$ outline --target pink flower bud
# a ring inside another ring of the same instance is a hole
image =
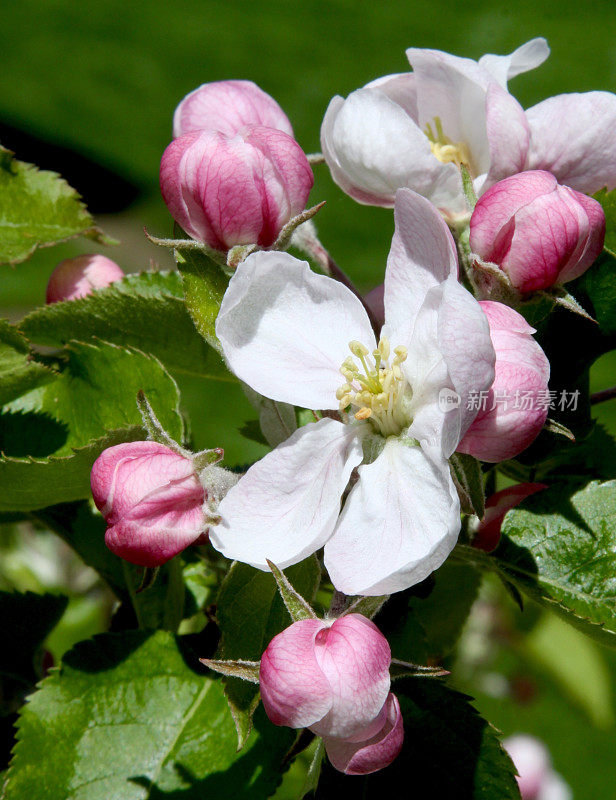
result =
[[[334,767],[340,771],[350,775],[364,775],[380,770],[391,764],[401,751],[404,737],[403,719],[398,701],[395,695],[390,692],[384,705],[385,717],[382,728],[368,740],[359,742],[353,742],[346,740],[328,738],[324,739],[325,748],[330,761]]]
[[[475,419],[458,446],[457,450],[487,462],[495,463],[515,456],[531,444],[544,426],[549,406],[548,382],[550,371],[550,365],[542,349],[531,336],[534,330],[521,315],[509,307],[493,301],[480,301],[481,306],[488,319],[491,340],[496,354],[495,378],[490,390],[484,398],[476,398],[479,410]]]
[[[478,525],[472,542],[473,546],[486,552],[490,552],[496,548],[500,540],[501,526],[506,513],[531,495],[549,487],[545,484],[539,483],[522,483],[497,492],[488,498],[485,505],[485,515]]]
[[[103,255],[94,254],[90,255],[83,255],[64,260],[57,265],[49,279],[46,292],[46,300],[48,304],[87,296],[97,289],[103,288],[124,277],[125,275],[121,268],[113,261]]]
[[[260,674],[261,695],[266,713],[274,724],[297,728],[308,727],[317,735],[363,741],[370,739],[383,729],[388,711],[385,705],[390,686],[389,668],[391,655],[387,640],[370,620],[358,614],[349,614],[331,622],[318,619],[309,619],[296,622],[272,639],[261,659]]]
[[[203,84],[185,97],[176,108],[173,125],[173,134],[175,138],[189,132],[207,129],[216,130],[232,137],[247,125],[257,125],[280,130],[293,137],[293,130],[290,122],[283,110],[274,99],[251,81],[241,80],[228,80]]]
[[[605,234],[605,217],[601,205],[592,198],[559,184],[551,173],[543,171],[526,171],[497,182],[479,199],[470,221],[470,247],[483,261],[495,263],[505,271],[514,287],[524,293],[542,289],[570,281],[584,273],[602,251]]]
[[[186,133],[172,142],[164,152],[161,163],[160,182],[163,198],[174,218],[189,235],[217,250],[226,251],[236,245],[255,244],[265,247],[271,246],[286,223],[303,210],[314,181],[312,171],[305,155],[295,140],[282,131],[258,126],[247,126],[233,136],[212,130]]]
[[[198,539],[207,529],[202,508],[206,494],[195,473],[191,461],[161,444],[150,441],[136,441],[107,448],[94,463],[91,474],[91,486],[94,502],[108,524],[105,541],[110,550],[129,562],[147,567],[160,566]]]

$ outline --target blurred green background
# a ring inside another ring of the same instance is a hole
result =
[[[319,151],[319,128],[327,103],[334,94],[344,95],[378,76],[406,70],[405,47],[432,47],[475,58],[487,52],[506,53],[539,34],[548,39],[553,55],[540,69],[515,79],[510,86],[525,108],[552,94],[593,89],[616,90],[616,31],[613,0],[598,0],[582,5],[576,0],[537,0],[506,4],[494,0],[466,2],[315,0],[311,3],[241,0],[235,2],[138,0],[24,0],[5,6],[0,33],[0,141],[22,159],[62,173],[82,194],[103,228],[123,243],[108,254],[130,272],[149,268],[151,261],[170,267],[169,255],[145,241],[143,226],[160,236],[171,233],[171,222],[158,191],[158,161],[170,139],[172,112],[181,98],[200,83],[227,78],[251,78],[280,102],[292,121],[299,142],[307,152]],[[576,800],[613,798],[616,779],[613,700],[616,688],[616,659],[579,635],[558,627],[550,629],[551,661],[525,651],[498,657],[516,659],[516,671],[526,669],[537,691],[524,700],[482,692],[479,704],[506,733],[521,730],[537,733],[548,742],[557,767],[575,789]],[[390,211],[359,206],[344,196],[331,182],[325,166],[317,167],[313,201],[328,200],[317,221],[322,240],[346,271],[366,290],[381,281],[394,222]],[[183,386],[197,446],[224,445],[232,463],[260,454],[257,445],[249,446],[234,433],[235,421],[252,415],[239,391],[230,398],[204,386]],[[27,310],[42,303],[48,275],[59,259],[90,250],[86,241],[38,252],[28,263],[1,270],[0,315],[17,319]],[[591,374],[594,391],[616,383],[616,363],[613,354],[602,359]],[[616,403],[597,407],[597,415],[616,433]],[[561,671],[574,659],[582,659],[575,680]],[[26,578],[27,569],[15,584],[36,587],[38,578]],[[89,634],[100,621],[84,625]],[[580,694],[579,682],[589,688]]]

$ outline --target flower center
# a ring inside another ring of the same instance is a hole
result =
[[[360,421],[369,420],[376,432],[386,437],[397,434],[410,424],[409,403],[412,392],[400,367],[407,357],[407,348],[397,346],[393,351],[394,357],[390,360],[390,346],[387,338],[381,337],[377,348],[371,354],[366,346],[357,341],[350,341],[349,346],[352,355],[346,358],[339,370],[346,381],[338,389],[336,393],[341,412],[353,413],[356,420]]]
[[[459,168],[462,163],[469,167],[471,159],[467,144],[464,142],[453,142],[444,134],[441,121],[439,117],[434,117],[434,130],[429,122],[425,129],[426,136],[430,141],[430,145],[432,152],[437,159],[443,163],[455,163]]]

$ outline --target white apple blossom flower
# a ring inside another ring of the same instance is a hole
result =
[[[507,56],[485,55],[478,62],[435,50],[410,48],[406,53],[414,72],[383,77],[352,93],[346,100],[339,96],[332,98],[324,118],[321,133],[322,150],[333,178],[344,191],[359,202],[371,205],[392,206],[397,188],[408,187],[428,198],[446,215],[455,216],[466,212],[459,167],[461,161],[468,165],[478,192],[499,180],[524,169],[530,138],[529,125],[522,107],[507,89],[507,80],[540,64],[548,57],[549,49],[544,39],[534,39]]]
[[[395,230],[387,265],[384,295],[385,323],[378,343],[364,308],[349,289],[283,252],[259,252],[251,255],[236,269],[222,303],[215,330],[232,371],[256,391],[274,400],[325,412],[324,418],[304,426],[248,470],[218,506],[222,522],[211,530],[211,542],[226,556],[267,570],[266,558],[285,568],[325,546],[325,563],[335,587],[348,594],[377,595],[402,590],[422,580],[443,562],[457,541],[460,524],[459,502],[447,462],[477,412],[467,410],[467,393],[488,389],[494,378],[494,354],[486,318],[476,300],[458,283],[456,247],[443,219],[429,202],[405,188],[396,195]],[[461,397],[460,405],[447,413],[439,406],[439,393],[444,389]],[[340,501],[351,479],[352,487],[340,514]],[[337,410],[341,421],[326,415]]]

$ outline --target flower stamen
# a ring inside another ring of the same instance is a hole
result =
[[[439,117],[435,117],[434,122],[435,132],[430,123],[426,124],[425,131],[426,135],[430,142],[431,151],[436,158],[443,163],[454,163],[459,167],[463,163],[469,168],[471,159],[468,147],[465,142],[454,142],[444,134],[441,121]]]

